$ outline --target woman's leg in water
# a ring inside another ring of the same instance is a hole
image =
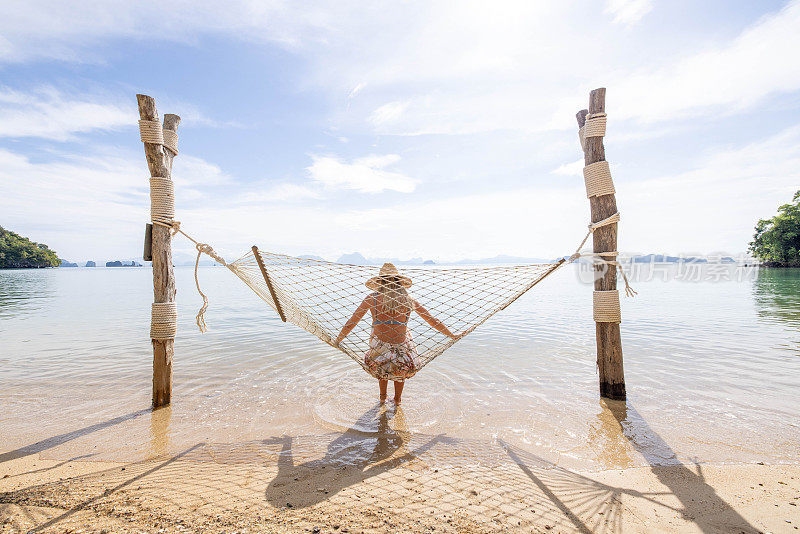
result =
[[[388,380],[384,379],[379,379],[380,402],[382,403],[385,402],[387,395],[387,390]]]
[[[401,397],[404,385],[404,381],[394,381],[394,401],[396,405],[401,405]]]

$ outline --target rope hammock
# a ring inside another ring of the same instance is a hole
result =
[[[619,212],[588,227],[588,231],[573,255],[552,263],[505,266],[450,268],[426,267],[403,268],[402,272],[389,263],[381,267],[342,264],[260,251],[254,246],[251,252],[229,264],[207,244],[198,242],[183,231],[174,217],[174,188],[170,177],[151,176],[151,219],[153,224],[170,228],[173,235],[180,233],[193,242],[196,248],[195,283],[204,303],[195,320],[202,333],[206,331],[204,316],[209,301],[200,288],[198,268],[201,255],[206,254],[235,274],[259,297],[275,310],[283,321],[298,326],[351,357],[373,376],[396,380],[408,378],[450,347],[561,267],[582,257],[591,257],[594,262],[620,268],[628,296],[635,294],[616,259],[617,252],[583,253],[581,249],[595,229],[619,222]],[[152,305],[151,339],[171,339],[175,337],[177,317],[175,302]],[[621,322],[618,291],[594,291],[594,319],[598,322]],[[614,192],[607,162],[601,162],[584,168],[588,197]],[[177,155],[177,135],[162,129],[158,121],[139,121],[142,141],[162,145]],[[580,131],[581,138],[604,135],[605,115],[587,123],[586,131]]]

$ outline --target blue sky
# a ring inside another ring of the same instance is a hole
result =
[[[630,252],[701,253],[745,251],[757,218],[769,216],[800,187],[800,2],[607,0],[568,2],[389,2],[385,3],[201,2],[4,2],[0,8],[0,225],[52,246],[64,259],[83,260],[138,256],[149,209],[147,170],[136,126],[136,92],[154,95],[160,112],[182,115],[180,150],[174,169],[178,216],[186,231],[233,259],[252,246],[293,254],[314,253],[331,259],[356,250],[370,256],[421,257],[441,260],[506,254],[548,258],[573,252],[589,219],[574,113],[587,105],[589,89],[606,86],[609,121],[606,146],[621,210],[620,250]],[[192,254],[191,244],[179,239],[174,243],[179,258]]]

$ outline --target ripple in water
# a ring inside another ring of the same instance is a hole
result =
[[[225,269],[203,268],[200,277],[212,303],[206,316],[211,332],[201,336],[192,321],[201,302],[194,291],[191,269],[177,268],[180,325],[175,347],[173,406],[167,411],[141,412],[149,404],[152,352],[147,336],[152,286],[149,269],[100,269],[0,271],[0,369],[6,450],[35,446],[44,454],[73,457],[90,451],[96,458],[131,459],[177,451],[200,442],[238,449],[291,437],[301,456],[311,459],[335,441],[336,457],[361,462],[382,438],[421,446],[437,436],[438,441],[424,453],[439,460],[500,461],[507,446],[554,464],[587,469],[694,461],[735,462],[796,462],[800,456],[800,426],[796,407],[800,400],[800,270],[761,271],[756,281],[708,283],[636,282],[639,297],[625,300],[622,327],[629,403],[610,403],[598,399],[590,287],[580,283],[568,268],[555,274],[430,364],[406,384],[401,421],[393,411],[377,407],[377,383],[354,362],[299,329],[283,323]]]

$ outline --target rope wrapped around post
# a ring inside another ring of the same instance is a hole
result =
[[[610,171],[609,165],[607,161],[601,161],[585,166],[583,172],[587,195],[587,198],[609,194],[614,194],[616,193]]]
[[[165,302],[161,303],[152,303],[151,314],[151,332],[150,337],[157,340],[174,339],[177,329],[177,308],[175,302]]]
[[[178,155],[177,145],[178,141],[178,136],[177,132],[170,130],[164,130],[160,122],[153,120],[139,120],[140,138],[142,142],[162,145],[172,151],[173,155]]]
[[[605,137],[607,118],[606,113],[599,113],[591,114],[591,113],[586,116],[586,122],[583,128],[583,139],[591,137]]]
[[[609,290],[605,291],[593,291],[593,317],[595,322],[600,322],[621,323],[621,315],[619,295],[619,290]]]
[[[222,265],[229,267],[224,259],[215,253],[210,245],[196,241],[180,229],[180,221],[174,220],[175,212],[174,182],[168,177],[155,176],[150,178],[151,204],[151,220],[153,224],[170,228],[174,236],[178,231],[195,244],[197,251],[194,275],[197,289],[203,300],[203,304],[196,317],[196,322],[201,332],[206,332],[207,328],[204,319],[204,314],[208,307],[208,298],[202,291],[199,284],[198,271],[201,254],[206,254]],[[164,130],[160,122],[148,120],[139,120],[140,136],[143,142],[159,144],[170,150],[174,155],[178,154],[177,144],[178,136],[176,132],[169,130]],[[152,338],[155,339],[173,339],[176,331],[176,325],[170,325],[166,323],[174,315],[168,315],[159,314],[157,324],[155,311],[151,323],[151,331],[167,337]],[[173,319],[177,322],[177,312]]]
[[[153,224],[174,228],[175,205],[174,184],[169,176],[151,176],[150,181],[151,213],[151,220]],[[163,340],[168,339],[174,339],[177,329],[177,313],[174,301],[173,302],[153,303],[151,318],[151,339]],[[159,120],[138,120],[141,142],[162,145],[171,151],[173,155],[177,155],[177,132],[169,129],[165,130]]]
[[[143,143],[149,143],[163,145],[164,143],[163,131],[161,123],[156,120],[140,120],[138,121],[140,132],[140,138]]]
[[[178,150],[177,146],[178,140],[178,136],[177,132],[169,130],[163,130],[162,134],[164,140],[163,145],[171,151],[172,151],[174,155],[178,155]]]
[[[175,215],[175,207],[174,184],[172,179],[158,176],[150,178],[151,214],[151,221],[155,224],[168,227],[172,227],[173,219]]]

